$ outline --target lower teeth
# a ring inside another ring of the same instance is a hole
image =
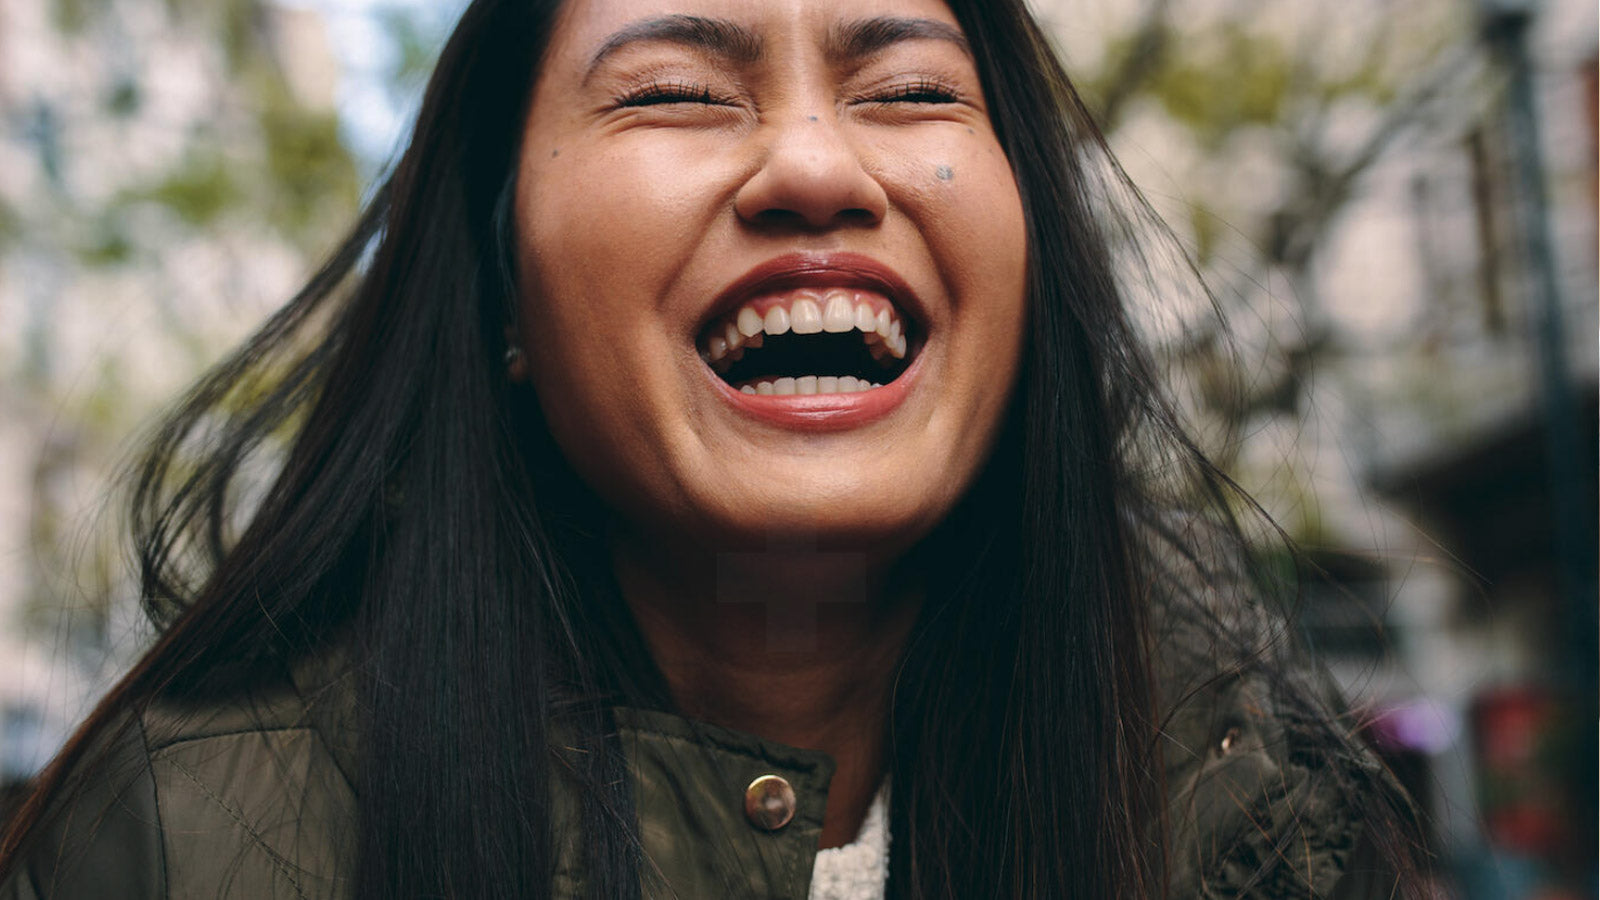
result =
[[[757,380],[743,384],[739,389],[742,393],[777,396],[852,393],[883,387],[882,383],[875,383],[849,376],[804,376]]]

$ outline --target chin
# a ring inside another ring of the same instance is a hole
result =
[[[716,513],[679,532],[707,550],[758,550],[790,545],[859,552],[884,561],[892,561],[932,531],[949,512],[949,505],[940,498],[938,505],[905,503],[904,493],[875,500],[871,492],[857,491],[842,497],[820,497],[814,494],[789,495],[779,492],[715,505]]]

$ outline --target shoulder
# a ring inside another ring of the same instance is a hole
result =
[[[1391,789],[1385,771],[1346,737],[1331,734],[1338,721],[1310,722],[1284,707],[1267,672],[1239,672],[1202,686],[1170,711],[1160,732],[1165,766],[1171,881],[1180,896],[1247,898],[1367,896],[1349,891],[1363,877],[1376,884],[1364,810]],[[1375,896],[1390,896],[1391,880]]]
[[[354,795],[348,779],[318,726],[319,703],[307,701],[291,679],[283,678],[238,696],[202,701],[162,700],[113,720],[80,757],[0,891],[0,900],[107,897],[333,897],[347,893],[344,881]]]
[[[1286,619],[1264,605],[1247,575],[1239,549],[1210,529],[1176,519],[1150,525],[1147,548],[1158,565],[1158,596],[1154,598],[1155,670],[1161,712],[1157,728],[1166,785],[1169,877],[1175,896],[1249,898],[1316,897],[1391,897],[1396,879],[1378,862],[1370,812],[1404,807],[1404,795],[1381,764],[1355,737],[1341,696],[1323,670],[1297,648]]]

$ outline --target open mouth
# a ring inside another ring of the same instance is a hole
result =
[[[881,292],[848,288],[803,288],[749,300],[736,310],[711,322],[698,338],[699,353],[718,376],[742,393],[768,395],[805,395],[862,392],[882,387],[902,375],[915,357],[917,346],[900,311]]]

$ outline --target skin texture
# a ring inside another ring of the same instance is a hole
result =
[[[874,16],[926,20],[958,30],[944,5],[926,0],[675,0],[576,0],[565,9],[542,67],[525,133],[516,201],[521,304],[515,333],[526,352],[511,373],[532,383],[557,441],[577,470],[616,514],[612,539],[620,585],[685,713],[835,756],[840,768],[830,794],[823,846],[850,841],[882,774],[882,734],[893,668],[917,608],[917,579],[894,564],[941,520],[968,487],[992,444],[1017,375],[1025,316],[1025,232],[1018,190],[989,122],[975,67],[959,42],[926,36],[894,40],[863,54],[841,53],[839,31]],[[923,345],[906,399],[890,413],[855,427],[821,433],[754,420],[728,402],[696,349],[716,297],[755,265],[795,252],[862,254],[890,268],[914,290]],[[719,19],[754,39],[733,50],[660,39],[620,41],[617,36],[668,13]]]

